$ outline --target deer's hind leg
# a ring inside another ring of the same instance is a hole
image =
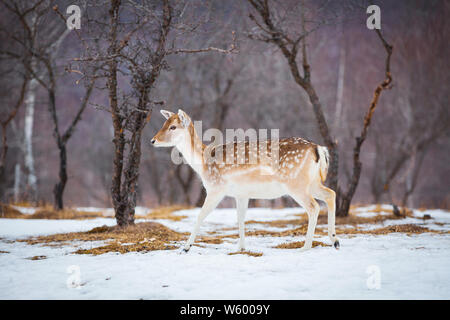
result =
[[[291,188],[289,195],[307,211],[308,217],[308,226],[305,243],[301,249],[304,251],[312,248],[312,243],[316,226],[320,208],[318,204],[311,194],[307,191],[308,192],[296,190]]]
[[[314,197],[325,202],[327,206],[328,214],[328,235],[333,245],[338,250],[340,246],[339,241],[336,236],[335,223],[335,207],[336,197],[335,192],[331,189],[324,186],[320,183],[312,189]]]

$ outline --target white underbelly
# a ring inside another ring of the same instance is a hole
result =
[[[271,199],[278,198],[282,196],[287,194],[286,186],[278,182],[265,182],[263,183],[238,183],[231,184],[227,186],[227,196],[234,197],[246,198],[257,199]]]

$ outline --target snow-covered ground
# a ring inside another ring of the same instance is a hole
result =
[[[73,246],[51,247],[11,241],[31,236],[74,231],[85,231],[97,226],[116,224],[113,219],[107,217],[90,220],[50,220],[0,219],[0,299],[348,299],[450,299],[450,234],[433,234],[427,233],[410,236],[398,233],[376,236],[364,234],[340,237],[341,249],[337,250],[330,247],[317,247],[303,253],[296,249],[277,249],[272,247],[284,242],[304,240],[304,237],[247,237],[247,249],[254,252],[263,252],[261,257],[227,254],[237,250],[237,239],[226,240],[221,244],[202,244],[203,248],[195,245],[187,255],[177,250],[154,251],[147,253],[107,254],[96,256],[72,254],[76,246],[87,248],[101,244],[76,242]],[[436,230],[450,230],[450,213],[442,210],[414,211],[415,218],[385,221],[377,227],[393,224],[414,223]],[[202,235],[225,228],[236,227],[236,214],[234,209],[218,209],[208,216],[201,230]],[[249,209],[246,220],[269,221],[279,219],[295,219],[302,209],[258,209]],[[174,230],[184,232],[191,230],[199,209],[177,211],[176,214],[189,216],[179,221],[156,220]],[[259,224],[249,224],[246,229],[284,230]],[[372,206],[356,211],[361,215],[370,217]],[[74,279],[82,284],[74,289],[69,285]],[[419,218],[428,213],[434,219],[424,220]],[[42,260],[28,260],[34,256],[47,256]],[[321,241],[329,243],[327,237],[315,237]],[[235,229],[222,233],[238,233]]]

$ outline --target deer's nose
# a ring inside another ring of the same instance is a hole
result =
[[[151,143],[154,144],[156,140],[154,138],[153,140],[152,138]]]

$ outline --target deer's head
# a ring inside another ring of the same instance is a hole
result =
[[[163,116],[167,119],[160,130],[158,132],[152,139],[151,142],[155,147],[172,147],[180,144],[181,143],[185,143],[186,139],[190,137],[190,133],[191,119],[183,110],[179,109],[177,114],[170,111],[164,110],[160,111]]]

